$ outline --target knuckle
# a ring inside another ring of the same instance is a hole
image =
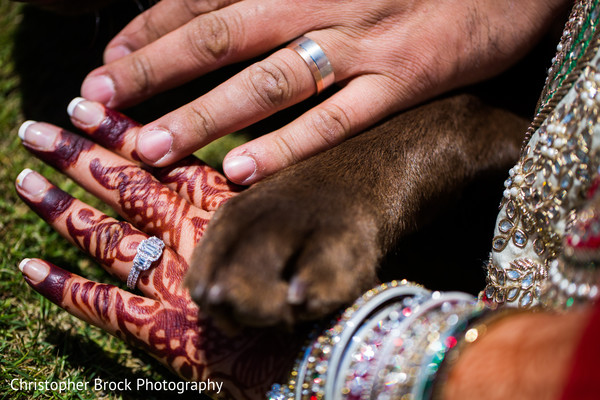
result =
[[[183,5],[191,15],[197,16],[211,11],[220,9],[225,7],[235,2],[237,0],[183,0]]]
[[[199,102],[195,102],[190,105],[189,110],[191,114],[189,119],[193,121],[193,126],[197,129],[193,129],[197,136],[200,141],[205,141],[216,133],[216,124],[214,119],[211,115],[208,110],[204,105]]]
[[[292,97],[292,86],[288,77],[284,70],[276,64],[268,60],[264,60],[249,67],[247,71],[250,84],[257,101],[263,108],[268,109],[285,105]]]
[[[118,249],[124,236],[125,229],[127,228],[126,223],[115,221],[117,222],[110,223],[103,226],[101,224],[101,230],[98,234],[99,243],[98,244],[97,249],[105,253],[113,253],[117,249]]]
[[[152,69],[152,64],[144,54],[138,54],[131,57],[132,63],[131,65],[133,82],[137,90],[141,95],[146,95],[150,93],[150,88],[153,74]]]
[[[331,105],[315,109],[315,114],[310,124],[314,132],[330,147],[338,144],[351,130],[351,124],[347,112],[338,106],[334,105]]]
[[[295,149],[293,145],[290,141],[288,137],[284,136],[275,136],[273,142],[274,145],[278,152],[282,157],[284,161],[289,165],[294,164],[300,161],[301,157]]]
[[[231,32],[228,23],[221,17],[214,13],[208,13],[199,18],[193,20],[187,35],[188,46],[192,51],[194,57],[198,60],[215,62],[224,58],[230,51],[232,44]]]

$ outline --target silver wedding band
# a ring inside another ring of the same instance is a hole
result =
[[[308,66],[315,80],[317,90],[316,94],[318,94],[334,83],[335,79],[333,70],[329,60],[319,45],[308,37],[302,36],[291,42],[287,47],[299,54]]]
[[[128,276],[127,283],[128,288],[135,289],[140,273],[150,268],[153,262],[157,261],[161,257],[164,247],[165,247],[164,242],[156,237],[151,237],[144,240],[139,244],[134,258],[132,267]]]

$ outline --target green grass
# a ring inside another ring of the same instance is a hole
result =
[[[23,94],[20,78],[15,66],[15,36],[23,19],[24,5],[6,0],[0,0],[0,399],[105,399],[138,398],[135,393],[97,392],[90,389],[77,392],[37,391],[13,391],[9,385],[14,378],[28,381],[56,381],[91,382],[98,377],[106,381],[142,378],[176,380],[177,378],[150,357],[128,346],[97,328],[86,324],[71,316],[33,291],[24,281],[17,267],[22,258],[39,257],[94,280],[114,283],[101,268],[56,233],[19,199],[14,188],[14,180],[20,171],[27,167],[36,169],[74,195],[97,206],[98,202],[60,174],[36,160],[23,149],[17,136],[18,128],[25,118],[23,110]],[[202,151],[202,155],[215,164],[219,162],[224,150],[245,139],[239,135],[232,139],[228,139]],[[163,395],[149,393],[144,398],[161,398]],[[29,49],[19,49],[22,53]]]

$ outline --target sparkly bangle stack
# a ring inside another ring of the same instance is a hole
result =
[[[459,336],[472,320],[482,314],[485,306],[469,294],[453,292],[445,293],[431,292],[418,285],[404,281],[394,281],[370,290],[339,316],[332,325],[303,349],[292,371],[287,385],[274,384],[267,396],[271,400],[360,400],[375,399],[379,400],[407,398],[415,399],[430,398],[433,381],[446,352],[456,345]]]

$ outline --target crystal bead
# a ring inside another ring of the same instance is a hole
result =
[[[577,178],[581,181],[586,182],[590,181],[590,175],[588,170],[586,169],[588,168],[580,167],[576,172]]]
[[[530,272],[522,278],[521,283],[521,287],[524,289],[529,289],[533,284],[533,272]]]
[[[524,232],[520,230],[516,230],[513,236],[513,241],[517,247],[523,247],[526,245],[527,241],[527,236]]]
[[[535,217],[539,225],[543,226],[547,226],[549,225],[549,221],[544,211],[540,210],[539,210],[535,212]]]
[[[538,238],[539,239],[534,240],[533,244],[534,250],[536,253],[536,254],[540,255],[544,253],[545,248],[544,244],[542,240]]]
[[[547,181],[546,180],[543,184],[541,191],[541,194],[542,198],[547,199],[549,198],[551,194],[551,190],[550,183]]]
[[[493,249],[497,251],[499,251],[503,250],[507,243],[505,238],[503,237],[498,237],[493,240]]]
[[[506,280],[506,275],[504,270],[498,270],[497,273],[496,277],[498,285],[502,286],[505,284]]]
[[[535,174],[533,173],[529,173],[531,174],[526,175],[525,179],[525,183],[529,185],[532,185],[535,181]]]
[[[485,288],[485,296],[489,299],[493,299],[494,297],[495,290],[493,286],[489,285]]]
[[[570,188],[572,183],[572,175],[569,173],[565,173],[560,179],[560,186],[561,188],[566,190]]]
[[[557,206],[550,206],[547,211],[547,215],[551,220],[555,221],[559,218],[560,214],[560,208]]]
[[[533,297],[531,293],[532,292],[525,292],[521,297],[519,304],[522,307],[527,307],[532,303],[532,299]]]
[[[496,293],[496,302],[500,303],[504,303],[505,299],[505,291],[503,290],[498,290]]]
[[[564,153],[562,156],[562,161],[565,165],[570,166],[573,164],[573,157],[572,153]]]
[[[508,279],[513,280],[517,280],[521,277],[521,273],[519,271],[512,269],[507,269],[506,272]]]
[[[506,206],[506,212],[508,216],[510,219],[514,219],[516,210],[515,207],[514,202],[509,200]]]
[[[504,233],[508,233],[514,226],[514,223],[511,221],[507,219],[503,219],[502,221],[501,219],[499,226],[499,230]]]
[[[511,288],[508,292],[507,296],[507,300],[510,301],[514,301],[517,297],[520,291],[520,289],[518,288]]]

